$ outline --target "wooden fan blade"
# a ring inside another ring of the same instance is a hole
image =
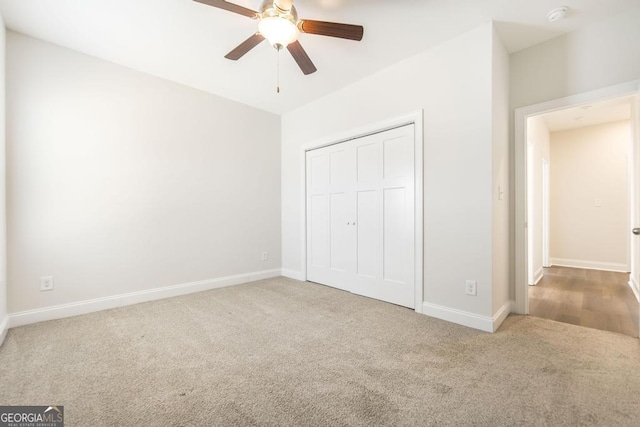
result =
[[[353,40],[357,41],[361,41],[363,37],[364,29],[361,25],[355,25],[329,22],[309,20],[300,20],[298,24],[299,30],[304,33],[314,34],[340,38]]]
[[[239,59],[265,39],[260,33],[256,33],[243,42],[225,56],[225,58],[232,60],[237,60]]]
[[[222,0],[194,0],[194,1],[211,6],[225,10],[243,15],[251,18],[255,18],[259,15],[257,12],[247,8]]]
[[[317,69],[310,59],[306,52],[298,41],[288,44],[287,48],[304,74],[306,75],[314,73]]]

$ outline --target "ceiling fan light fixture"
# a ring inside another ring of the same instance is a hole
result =
[[[255,11],[224,0],[194,0],[194,1],[242,15],[258,21],[258,31],[224,56],[228,59],[237,61],[266,39],[278,52],[286,47],[305,76],[314,73],[317,69],[298,40],[300,33],[311,34],[358,41],[363,40],[364,28],[360,25],[303,19],[299,20],[296,8],[293,4],[294,0],[263,0],[259,11]]]
[[[271,17],[266,17],[261,19],[258,25],[258,30],[269,42],[273,46],[277,48],[283,48],[297,40],[299,36],[299,30],[295,23],[284,17],[275,16]]]

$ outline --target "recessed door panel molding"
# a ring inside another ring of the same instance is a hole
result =
[[[329,176],[327,168],[327,163],[328,159],[324,156],[314,156],[311,160],[310,168],[311,184],[311,190],[314,194],[320,192],[318,193],[322,193],[327,188],[328,184],[328,180]]]
[[[330,152],[329,157],[330,169],[329,174],[330,178],[329,182],[332,189],[338,189],[345,188],[348,180],[347,167],[347,155],[345,150],[338,150],[340,151]]]
[[[327,195],[311,195],[311,217],[312,217],[310,238],[311,242],[311,265],[315,267],[329,267],[328,258],[329,260],[328,236],[329,230],[327,218]]]
[[[406,209],[405,188],[390,188],[384,190],[383,231],[384,235],[383,242],[384,251],[383,256],[384,260],[383,265],[383,280],[402,284],[407,282],[407,270],[405,264],[408,258],[410,247],[405,243],[411,240],[408,235]]]
[[[415,126],[411,124],[307,152],[307,280],[343,289],[358,294],[409,307],[415,308],[416,225],[415,162]]]
[[[384,179],[397,178],[413,178],[414,164],[413,146],[414,144],[413,138],[406,135],[399,137],[388,139],[383,142]]]
[[[356,272],[358,276],[374,279],[380,277],[379,271],[380,259],[379,255],[380,249],[382,243],[379,234],[380,230],[377,194],[375,190],[357,191],[357,216],[356,220],[357,246],[357,267]]]
[[[369,183],[376,180],[380,172],[378,163],[379,163],[378,157],[379,147],[377,147],[375,143],[370,142],[373,137],[362,138],[363,142],[355,142],[359,144],[356,148],[357,174],[357,183]]]
[[[350,231],[345,221],[347,217],[347,197],[345,193],[330,194],[330,236],[329,240],[330,250],[330,268],[339,272],[346,272],[347,266],[349,262],[349,249],[347,233]]]

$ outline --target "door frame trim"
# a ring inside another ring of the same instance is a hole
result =
[[[417,110],[404,115],[372,123],[353,129],[333,134],[303,145],[300,150],[300,161],[302,174],[301,185],[301,210],[302,214],[301,229],[302,239],[300,249],[303,261],[301,279],[307,281],[307,240],[306,181],[307,177],[306,164],[306,152],[316,149],[340,143],[412,124],[414,125],[414,183],[415,187],[414,246],[415,257],[414,264],[414,286],[415,290],[414,307],[415,312],[423,313],[424,293],[423,275],[424,221],[423,215],[424,209],[423,203],[424,193],[423,166],[424,162],[423,145],[424,138],[423,125],[423,110]]]
[[[515,109],[514,125],[515,129],[515,225],[515,313],[522,314],[529,314],[529,308],[527,278],[527,266],[528,262],[527,239],[527,172],[526,143],[527,139],[526,128],[526,122],[529,117],[582,104],[590,103],[623,96],[638,94],[639,79],[628,82],[540,103]]]
[[[543,232],[542,241],[542,267],[550,267],[550,190],[550,163],[549,159],[543,157],[542,160],[542,234]]]

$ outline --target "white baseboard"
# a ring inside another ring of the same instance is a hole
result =
[[[290,278],[301,281],[306,281],[306,278],[303,272],[286,269],[282,269],[282,276]]]
[[[2,345],[6,337],[9,327],[9,316],[7,315],[6,314],[0,323],[0,346]]]
[[[492,324],[493,330],[490,332],[496,332],[499,327],[508,316],[511,312],[515,311],[515,301],[506,301],[503,305],[492,317]]]
[[[509,301],[502,306],[494,316],[490,317],[438,305],[425,302],[423,304],[423,314],[443,320],[491,333],[495,332],[511,311],[513,302]]]
[[[629,266],[625,264],[600,262],[578,260],[566,259],[554,258],[550,258],[550,264],[556,266],[562,266],[567,267],[600,270],[619,272],[629,272]]]
[[[181,284],[100,298],[14,313],[9,314],[9,327],[16,327],[51,320],[80,315],[103,310],[115,308],[172,297],[210,290],[280,276],[281,269],[273,269],[200,281]]]
[[[533,285],[537,285],[540,280],[542,279],[544,270],[543,271],[543,267],[541,267],[535,272],[534,277]]]
[[[640,288],[638,284],[638,283],[635,282],[633,278],[630,278],[629,282],[628,283],[636,298],[640,303]]]

